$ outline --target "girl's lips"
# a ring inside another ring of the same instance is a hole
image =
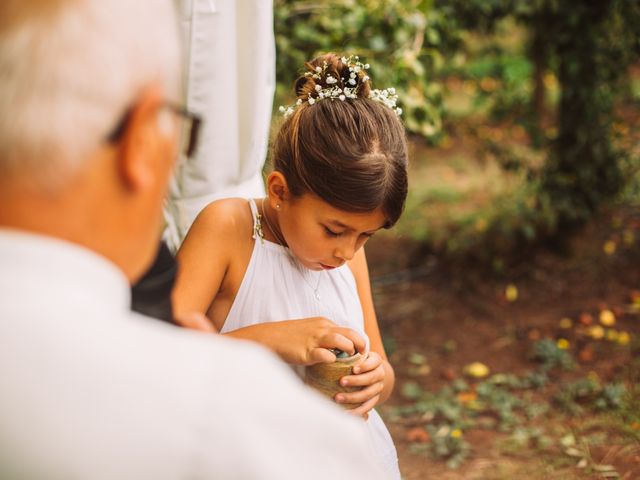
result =
[[[320,264],[321,267],[326,270],[330,270],[335,268],[337,267],[331,266],[329,266],[324,264]]]

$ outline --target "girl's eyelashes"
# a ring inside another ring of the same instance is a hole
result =
[[[335,232],[329,229],[328,227],[324,226],[323,227],[324,229],[326,234],[331,237],[337,237],[341,235],[343,233],[341,232]]]

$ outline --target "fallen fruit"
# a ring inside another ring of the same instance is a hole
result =
[[[600,313],[599,319],[601,324],[607,326],[612,326],[616,323],[616,319],[614,314],[611,310],[607,309],[603,309]]]
[[[483,378],[489,375],[490,371],[488,367],[484,364],[480,362],[474,362],[464,367],[464,373],[469,376],[475,378]]]

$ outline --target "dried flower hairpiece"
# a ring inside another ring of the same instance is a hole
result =
[[[336,85],[340,80],[334,77],[331,73],[327,73],[328,65],[325,60],[322,67],[318,66],[312,71],[305,72],[303,76],[312,78],[315,80],[324,80],[327,86],[323,88],[320,84],[317,84],[313,92],[309,93],[306,100],[298,99],[295,104],[286,107],[280,106],[279,111],[284,114],[285,118],[293,114],[296,107],[301,105],[305,100],[310,105],[314,105],[316,102],[327,99],[344,101],[348,99],[356,99],[359,87],[360,87],[356,79],[360,74],[360,79],[362,83],[368,82],[370,79],[366,72],[370,67],[370,65],[361,63],[358,56],[341,57],[342,64],[348,65],[349,78],[342,79],[344,87]],[[402,114],[402,109],[396,105],[398,98],[395,88],[381,89],[372,89],[367,97],[381,103],[390,108],[399,116]]]

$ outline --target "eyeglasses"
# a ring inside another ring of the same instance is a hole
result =
[[[174,113],[182,117],[185,122],[183,133],[184,137],[187,141],[183,143],[183,151],[187,158],[191,158],[198,145],[199,133],[202,122],[201,116],[191,112],[180,106],[170,103],[166,103],[161,106],[169,109]],[[120,140],[126,129],[131,117],[131,109],[128,109],[111,132],[106,139],[110,143],[115,143]]]

